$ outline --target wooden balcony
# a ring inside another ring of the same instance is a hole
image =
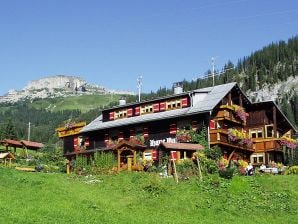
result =
[[[217,120],[227,120],[231,122],[233,122],[239,124],[246,125],[246,122],[243,121],[236,117],[234,113],[234,109],[230,106],[223,105],[219,107],[221,108],[220,109],[217,114],[216,117]]]
[[[251,148],[245,145],[239,144],[240,143],[230,141],[228,137],[228,130],[226,129],[213,129],[215,130],[210,130],[210,144],[213,145],[220,145],[238,149],[245,150],[253,152],[254,150]]]
[[[255,152],[259,152],[274,151],[282,151],[283,149],[283,148],[279,141],[281,139],[277,138],[271,138],[269,139],[254,139],[253,142],[253,148]]]

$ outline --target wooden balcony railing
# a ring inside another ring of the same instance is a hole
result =
[[[235,114],[234,109],[230,106],[222,105],[219,110],[216,116],[216,119],[219,120],[227,120],[231,121],[235,123],[246,125],[246,122],[241,120],[241,119],[236,117]]]
[[[229,140],[228,135],[228,130],[226,129],[216,129],[214,130],[210,130],[210,144],[213,145],[217,145],[215,144],[222,145],[229,147],[236,148],[244,150],[253,151],[253,148],[243,144],[241,144],[238,142],[234,142]]]
[[[283,148],[279,141],[281,139],[275,138],[271,138],[273,139],[255,139],[254,138],[253,143],[254,141],[253,148],[255,152],[274,151],[282,151]]]
[[[277,151],[282,151],[283,148],[279,141],[280,140],[279,138],[263,139],[253,139],[253,146],[251,147],[247,147],[249,146],[238,144],[240,143],[230,141],[228,137],[228,130],[226,129],[216,129],[214,130],[210,130],[210,143],[211,145],[215,145],[217,144],[226,146],[234,148],[237,148],[250,151],[256,152]]]

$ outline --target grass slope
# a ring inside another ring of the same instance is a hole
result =
[[[275,176],[235,177],[232,181],[222,180],[215,176],[206,179],[201,183],[196,180],[181,182],[177,185],[172,179],[161,179],[156,176],[145,173],[122,173],[115,175],[97,177],[101,182],[90,184],[90,178],[70,176],[61,174],[25,173],[5,168],[0,168],[0,188],[1,192],[0,211],[0,223],[202,223],[206,224],[211,223],[266,223],[298,223],[298,194],[297,190],[298,176]]]
[[[84,95],[72,96],[63,98],[47,99],[37,100],[32,103],[32,107],[36,109],[46,109],[56,112],[54,111],[72,110],[76,109],[80,110],[84,112],[100,107],[107,105],[111,102],[113,102],[118,101],[121,96],[122,95],[108,94],[106,95]]]

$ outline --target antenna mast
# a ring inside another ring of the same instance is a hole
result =
[[[140,103],[141,99],[141,94],[142,80],[142,75],[141,75],[137,78],[137,82],[138,94],[138,100]]]
[[[213,57],[211,59],[212,69],[212,73],[213,87],[215,83],[215,58]]]
[[[31,127],[31,122],[29,120],[28,127],[28,141],[30,141],[30,137]]]

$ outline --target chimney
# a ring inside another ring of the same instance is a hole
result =
[[[121,106],[126,104],[126,100],[124,99],[120,99],[119,102],[120,107]]]
[[[174,94],[176,95],[177,94],[181,94],[183,91],[183,83],[181,82],[176,82],[174,83],[173,84]]]

